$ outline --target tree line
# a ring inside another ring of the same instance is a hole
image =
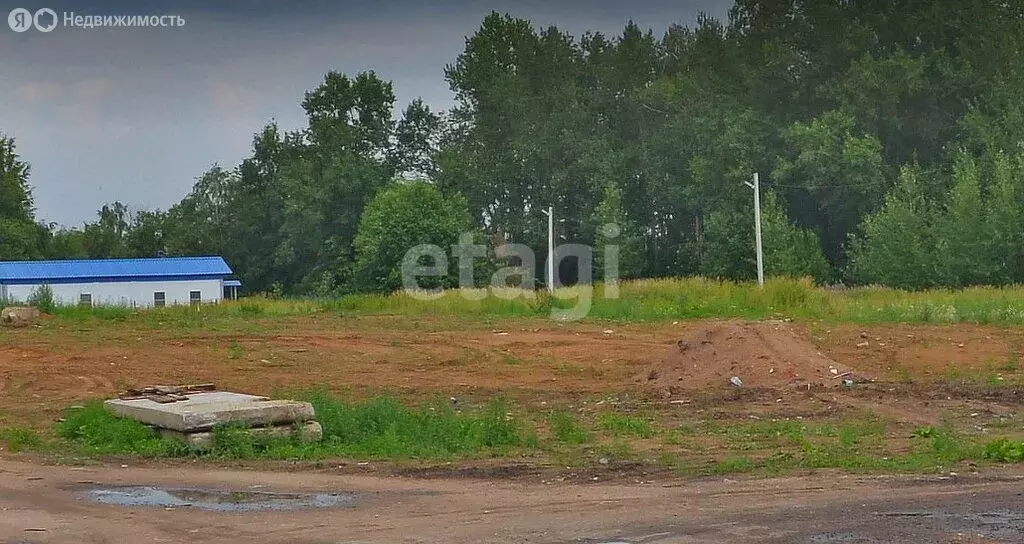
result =
[[[620,246],[620,273],[626,277],[701,275],[734,279],[754,278],[752,194],[744,184],[757,171],[761,178],[766,274],[814,277],[818,282],[876,283],[907,288],[1024,282],[1024,4],[994,0],[923,2],[912,0],[737,0],[725,21],[703,15],[694,26],[673,25],[660,37],[631,23],[614,37],[592,32],[577,36],[498,12],[488,15],[443,74],[457,102],[449,111],[435,112],[416,99],[396,118],[393,85],[372,71],[351,75],[331,72],[301,99],[307,126],[289,133],[270,123],[254,136],[251,155],[233,168],[214,167],[199,176],[191,192],[168,210],[130,212],[121,202],[103,206],[96,221],[71,229],[37,223],[32,204],[28,166],[19,160],[10,137],[0,141],[0,259],[221,254],[227,258],[249,290],[326,295],[397,289],[396,270],[404,251],[423,242],[449,247],[466,231],[493,245],[513,241],[546,255],[547,207],[553,206],[561,241],[593,245],[598,269],[603,244]],[[617,236],[607,236],[606,224],[618,224]]]

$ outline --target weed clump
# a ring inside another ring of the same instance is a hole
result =
[[[983,454],[985,458],[998,462],[1009,463],[1019,463],[1024,462],[1024,441],[1015,441],[1004,438],[991,441],[985,447]]]
[[[182,442],[160,436],[147,426],[135,420],[116,417],[104,408],[102,403],[97,401],[88,404],[83,408],[73,408],[66,411],[64,421],[58,424],[57,431],[59,436],[76,444],[82,453],[98,455],[128,454],[149,457],[177,456],[186,454],[188,449]]]
[[[19,427],[0,429],[0,441],[5,442],[9,451],[16,453],[28,449],[39,449],[43,444],[43,438],[34,430],[29,428]]]
[[[565,411],[557,411],[551,413],[548,417],[548,422],[550,426],[552,435],[557,442],[568,444],[583,444],[591,441],[591,434],[586,428],[579,424],[575,417],[571,412]]]

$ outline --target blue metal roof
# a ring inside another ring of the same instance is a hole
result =
[[[226,287],[241,287],[242,283],[238,280],[225,280],[222,284]]]
[[[0,283],[37,281],[39,282],[85,280],[101,281],[142,280],[206,277],[221,277],[231,275],[232,271],[222,257],[181,257],[174,258],[118,259],[35,261],[0,261]]]

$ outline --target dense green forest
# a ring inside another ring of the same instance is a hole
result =
[[[907,288],[1024,283],[1024,3],[1001,0],[922,1],[918,0],[739,0],[725,22],[704,16],[694,27],[672,26],[661,37],[630,23],[616,37],[593,33],[575,36],[507,15],[490,14],[443,73],[457,101],[451,111],[435,112],[416,100],[396,117],[393,85],[376,73],[329,74],[301,99],[309,122],[303,130],[285,133],[272,123],[253,137],[252,155],[233,168],[215,167],[199,176],[190,194],[166,211],[129,212],[121,202],[102,207],[95,222],[71,230],[38,223],[31,201],[29,167],[18,159],[12,138],[0,140],[0,259],[222,254],[250,290],[323,295],[396,288],[395,269],[404,250],[423,242],[449,247],[465,231],[493,244],[506,240],[532,247],[538,254],[538,278],[543,278],[547,222],[542,210],[553,205],[563,241],[591,245],[620,244],[621,272],[628,277],[703,275],[747,280],[755,275],[751,191],[742,183],[760,173],[767,274],[813,277],[821,282],[878,283]],[[616,222],[621,234],[610,240],[600,226]]]

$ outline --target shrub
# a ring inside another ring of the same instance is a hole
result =
[[[1024,462],[1024,442],[1020,441],[1013,441],[1005,438],[992,441],[987,444],[983,454],[984,458],[993,460],[998,462],[1017,463]]]
[[[52,288],[48,284],[43,284],[36,288],[31,294],[28,301],[30,305],[34,306],[41,312],[49,314],[55,313],[56,305]]]

